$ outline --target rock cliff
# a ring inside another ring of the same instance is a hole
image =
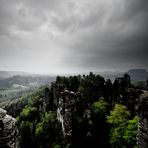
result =
[[[148,148],[148,92],[146,91],[145,90],[144,94],[142,94],[138,101],[138,129],[137,140],[137,144],[139,148]]]
[[[0,109],[0,148],[8,147],[9,148],[18,148],[17,136],[18,132],[16,124],[16,119],[7,114],[6,110],[5,110],[1,108]]]
[[[57,113],[57,117],[62,126],[62,130],[64,138],[66,143],[71,144],[72,136],[72,124],[76,109],[76,104],[78,100],[78,98],[77,94],[71,91],[65,90],[64,91],[60,93],[58,106]]]

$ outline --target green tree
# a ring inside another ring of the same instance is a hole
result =
[[[19,122],[19,120],[23,121],[27,121],[31,122],[35,120],[37,118],[37,114],[38,114],[37,108],[33,107],[27,107],[25,108],[24,108],[22,112],[21,112],[19,117],[18,120]]]
[[[146,85],[145,82],[146,81],[137,81],[135,84],[136,87],[140,89],[144,89]]]
[[[108,103],[106,102],[105,101],[103,97],[100,97],[98,101],[94,102],[91,107],[92,112],[91,116],[92,120],[92,127],[91,125],[92,131],[91,129],[92,133],[91,135],[93,142],[93,146],[91,147],[101,147],[103,145],[104,147],[108,147],[108,138],[107,134],[109,133],[109,130],[107,126],[106,119],[106,117],[105,119],[108,109]]]
[[[21,137],[21,139],[22,147],[26,147],[30,145],[33,146],[35,142],[35,125],[37,120],[38,112],[36,107],[28,107],[24,108],[22,112],[21,112],[19,117],[17,117],[18,121],[20,125],[19,126]],[[26,138],[27,140],[29,136],[30,137],[29,140],[30,142],[29,143],[26,141],[25,140]],[[28,135],[26,134],[28,133]],[[27,130],[27,133],[26,132]]]
[[[107,107],[108,105],[105,101],[103,97],[101,97],[100,96],[99,101],[94,102],[92,105],[92,111],[94,114],[103,115],[107,112]]]
[[[36,140],[38,144],[39,147],[39,144],[41,148],[47,147],[48,144],[51,147],[53,147],[59,144],[57,143],[60,141],[61,135],[61,129],[56,118],[56,114],[52,112],[48,112],[50,113],[45,113],[45,115],[42,122],[38,123],[36,126],[36,130],[35,132],[36,136]]]
[[[129,120],[124,132],[123,138],[124,138],[126,142],[129,147],[134,147],[136,144],[136,137],[138,129],[138,119],[136,115],[133,119]]]
[[[105,83],[104,78],[99,75],[96,75],[91,72],[90,73],[90,74],[86,76],[83,76],[80,80],[79,90],[82,96],[84,103],[88,103],[89,102],[91,104],[96,101],[97,101],[99,97],[103,96],[103,92],[104,84]]]
[[[113,110],[114,111],[111,111],[109,116],[107,116],[107,122],[114,126],[115,127],[119,125],[124,124],[129,119],[130,113],[127,108],[127,107],[120,104],[116,104]]]
[[[111,112],[109,116],[107,116],[107,122],[111,125],[110,140],[111,146],[117,148],[115,147],[122,148],[126,145],[125,142],[125,138],[123,138],[128,121],[129,121],[130,113],[127,109],[127,107],[120,104],[116,104],[114,108]]]
[[[32,128],[32,124],[31,123],[27,121],[28,122],[22,121],[21,121],[19,125],[20,141],[19,139],[21,148],[32,147],[33,146],[32,143],[33,145],[32,140],[33,142],[32,137],[32,132],[31,134]]]

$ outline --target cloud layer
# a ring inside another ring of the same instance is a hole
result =
[[[148,14],[148,0],[122,0],[124,1],[113,0],[63,0],[65,1],[57,0],[1,0],[0,4],[0,70],[18,70],[47,73],[48,72],[58,73],[81,72],[93,70],[97,71],[108,70],[123,70],[131,68],[144,68],[148,69],[148,58],[147,60],[148,52],[147,48],[148,46],[148,20],[147,22]]]

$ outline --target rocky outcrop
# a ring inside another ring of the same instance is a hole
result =
[[[64,91],[60,93],[58,106],[57,113],[57,117],[62,126],[62,131],[64,136],[65,142],[66,143],[70,144],[71,143],[72,133],[72,124],[74,116],[76,109],[76,104],[78,100],[78,98],[77,94],[71,91],[65,90]]]
[[[139,148],[148,148],[148,92],[146,91],[145,90],[144,94],[142,94],[138,101],[138,129],[137,140],[137,144]]]
[[[7,114],[6,110],[5,110],[1,108],[0,109],[0,148],[6,147],[13,148],[18,148],[17,135],[18,132],[16,124],[16,119]]]

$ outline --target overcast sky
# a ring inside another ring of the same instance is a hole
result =
[[[5,70],[24,71],[36,73],[80,73],[88,71],[125,70],[132,68],[144,68],[148,69],[148,0],[0,0],[0,70]]]

